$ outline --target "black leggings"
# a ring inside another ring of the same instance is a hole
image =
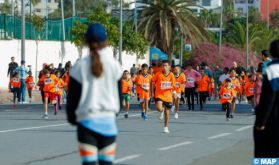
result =
[[[185,91],[185,96],[187,99],[188,109],[190,110],[194,110],[194,103],[195,91],[195,87],[191,88],[186,88]]]
[[[199,96],[200,108],[202,111],[203,107],[203,103],[206,103],[206,99],[208,95],[208,92],[199,92]]]
[[[79,149],[82,160],[82,164],[85,165],[98,165],[96,164],[103,165],[112,165],[115,155],[115,148],[116,136],[111,136],[107,137],[88,129],[81,125],[78,125],[77,130],[79,145]],[[87,153],[93,153],[91,154],[87,155],[89,154]]]
[[[226,118],[230,118],[229,117],[231,113],[231,103],[225,103],[223,104],[222,105],[223,108],[226,112]]]
[[[11,90],[13,94],[13,102],[16,103],[16,97],[18,100],[19,103],[20,101],[20,88],[12,88]]]

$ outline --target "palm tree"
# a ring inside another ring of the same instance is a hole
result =
[[[237,21],[233,24],[229,24],[228,29],[229,29],[228,33],[226,37],[227,41],[233,45],[243,50],[245,49],[246,41],[246,26]],[[254,26],[250,25],[249,30],[249,46],[250,50],[254,48],[254,43],[260,40],[261,40],[260,35],[260,31],[258,26]]]
[[[139,30],[149,42],[150,42],[151,46],[156,46],[168,55],[170,61],[172,60],[172,56],[174,44],[175,37],[178,30],[184,35],[185,35],[190,39],[193,46],[197,46],[199,43],[207,40],[207,33],[203,27],[201,22],[196,16],[188,7],[194,5],[188,0],[156,0],[151,2],[145,2],[146,6],[143,11],[141,17],[139,25]]]
[[[279,34],[277,29],[277,31],[269,28],[265,25],[262,25],[260,28],[259,26],[260,36],[261,39],[256,41],[255,45],[255,49],[258,53],[263,50],[268,50],[271,42],[274,40],[279,38]]]

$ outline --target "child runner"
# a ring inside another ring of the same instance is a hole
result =
[[[194,100],[196,89],[196,85],[195,87],[196,82],[200,81],[201,77],[201,74],[197,71],[193,69],[191,65],[188,65],[188,66],[184,73],[186,78],[186,85],[185,92],[185,96],[187,99],[188,105],[188,109],[189,111],[194,110]]]
[[[153,98],[155,97],[156,104],[156,108],[161,114],[160,119],[162,119],[164,114],[165,119],[164,124],[164,133],[169,133],[168,123],[169,121],[169,111],[172,106],[173,98],[172,100],[173,94],[173,90],[175,86],[175,78],[172,72],[170,72],[170,66],[168,61],[163,61],[163,70],[162,72],[158,72],[152,79],[153,83],[151,91],[156,87],[155,95],[152,93]],[[155,83],[155,87],[154,85]]]
[[[254,112],[255,105],[254,96],[254,91],[255,83],[254,83],[252,75],[249,75],[248,79],[249,77],[249,79],[245,84],[244,91],[245,89],[246,96],[248,101],[252,108],[251,111]]]
[[[142,105],[142,110],[141,117],[145,120],[147,120],[147,114],[149,107],[150,92],[151,80],[152,76],[148,74],[148,66],[147,64],[143,64],[142,67],[142,73],[143,74],[139,75],[138,84],[141,89],[139,97],[140,97],[141,107]]]
[[[136,92],[138,102],[139,100],[140,102],[140,96],[139,98],[140,91],[141,89],[139,85],[138,86],[139,77],[142,73],[142,70],[139,70],[137,75],[134,81]]]
[[[122,92],[124,103],[125,110],[125,114],[124,117],[127,118],[128,118],[128,112],[130,108],[130,104],[132,91],[132,82],[129,78],[129,73],[126,69],[123,74],[122,81]]]
[[[29,97],[29,101],[31,104],[32,100],[32,90],[34,89],[35,85],[34,79],[32,75],[32,72],[30,71],[29,70],[28,75],[29,75],[26,79],[25,81],[27,85],[27,88]]]
[[[70,75],[69,93],[68,94],[67,111],[68,121],[72,124],[77,126],[77,130],[79,146],[79,152],[81,156],[83,165],[93,165],[97,164],[102,165],[112,165],[115,158],[117,129],[116,122],[116,113],[118,113],[120,109],[121,81],[121,67],[117,60],[113,58],[113,56],[108,46],[106,33],[104,27],[100,24],[93,24],[89,26],[86,35],[86,42],[90,49],[90,55],[80,60],[72,69]]]
[[[233,90],[233,95],[232,106],[231,110],[232,109],[230,116],[230,118],[231,118],[235,117],[233,116],[235,111],[235,105],[238,93],[241,86],[240,85],[239,79],[236,77],[237,73],[236,75],[236,71],[235,69],[231,69],[230,72],[230,77],[229,77],[231,80],[231,86]],[[224,85],[227,82],[223,82]]]
[[[180,104],[180,100],[182,96],[182,90],[185,89],[185,85],[184,85],[186,81],[186,79],[184,73],[181,72],[181,70],[180,66],[175,66],[173,71],[175,78],[176,82],[174,90],[175,91],[174,96],[174,107],[173,105],[172,109],[175,108],[175,114],[174,116],[177,120],[178,116],[178,113]],[[173,109],[172,111],[174,111]]]
[[[206,75],[204,70],[201,70],[201,73],[202,77],[200,81],[198,81],[198,89],[197,89],[199,93],[200,109],[201,110],[203,110],[203,104],[206,103],[206,99],[208,96],[208,94],[209,90],[208,92],[210,81],[210,77],[209,79],[208,75]]]
[[[12,77],[11,75],[10,84],[11,91],[13,94],[13,104],[14,102],[13,106],[15,109],[16,103],[16,99],[17,97],[19,103],[20,101],[20,87],[21,83],[20,80],[19,75],[16,71],[13,75]]]
[[[215,89],[215,81],[213,77],[212,77],[210,81],[209,90],[209,98],[210,96],[209,100],[213,100],[215,95],[214,93]]]
[[[45,72],[45,76],[44,76],[39,80],[38,85],[43,84],[44,100],[44,114],[42,118],[47,119],[48,119],[48,101],[50,98],[50,101],[53,105],[55,102],[54,103],[55,99],[54,96],[55,88],[55,84],[57,84],[58,80],[56,76],[55,75],[51,75],[51,71],[47,69],[45,69],[44,74]]]
[[[63,88],[65,84],[61,77],[61,72],[59,71],[55,71],[55,74],[58,79],[56,84],[55,85],[55,90],[54,95],[56,102],[54,105],[55,109],[55,113],[53,114],[57,115],[58,109],[60,110],[62,109],[61,104],[62,97],[63,93]]]
[[[226,120],[229,121],[231,110],[232,101],[234,97],[233,95],[234,91],[231,87],[232,83],[231,85],[231,80],[232,79],[228,78],[223,82],[225,82],[223,87],[221,88],[219,92],[220,98],[220,102],[222,105],[222,106],[226,112]]]

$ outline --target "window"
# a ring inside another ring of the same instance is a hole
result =
[[[36,9],[36,12],[41,12],[41,9]]]
[[[202,6],[211,6],[211,1],[209,0],[202,0]]]

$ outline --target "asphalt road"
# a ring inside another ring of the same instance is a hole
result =
[[[119,135],[117,140],[118,144],[117,153],[115,164],[122,165],[237,165],[246,165],[251,164],[253,149],[252,129],[254,118],[250,111],[250,107],[245,104],[237,105],[237,112],[234,119],[229,122],[225,120],[225,114],[219,110],[221,105],[215,104],[210,104],[205,107],[206,111],[197,111],[191,112],[185,111],[186,106],[183,106],[179,115],[179,119],[175,119],[173,114],[171,114],[170,125],[170,134],[163,134],[163,122],[158,119],[159,113],[155,112],[153,104],[149,120],[144,122],[139,115],[139,107],[133,104],[129,119],[124,119],[122,112],[118,118]],[[48,121],[41,119],[43,112],[43,105],[24,105],[18,106],[15,110],[8,105],[2,105],[0,108],[0,164],[11,165],[76,165],[81,163],[77,151],[75,128],[67,124],[65,120],[65,114],[62,110],[57,116],[53,116],[51,110]]]

